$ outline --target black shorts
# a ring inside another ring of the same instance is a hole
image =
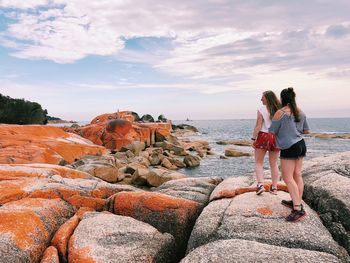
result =
[[[294,144],[289,148],[284,150],[281,150],[280,154],[280,158],[282,159],[286,159],[295,160],[305,157],[307,151],[305,142],[303,139]]]

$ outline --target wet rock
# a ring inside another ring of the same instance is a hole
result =
[[[163,263],[172,262],[174,255],[174,239],[171,235],[166,233],[162,234],[155,228],[145,223],[136,220],[130,217],[120,216],[111,214],[91,212],[92,213],[86,213],[74,232],[69,242],[69,262],[110,262],[121,263],[156,262]]]
[[[158,121],[163,122],[167,122],[168,121],[166,117],[162,114],[158,116]]]
[[[187,151],[186,153],[185,148],[180,145],[178,145],[165,141],[162,142],[157,144],[161,147],[161,148],[168,151],[169,152],[174,152],[174,154],[179,156],[183,156],[187,155]]]
[[[330,134],[324,133],[314,133],[310,134],[310,135],[316,138],[323,139],[350,139],[350,134],[348,133],[337,133],[339,134],[335,133]]]
[[[176,125],[177,130],[178,129],[182,129],[189,130],[194,132],[198,132],[198,129],[195,127],[191,125],[185,124],[178,124],[180,125]]]
[[[236,157],[249,156],[253,156],[253,154],[251,153],[243,152],[236,149],[230,148],[225,150],[225,156],[230,157]]]
[[[200,161],[201,159],[199,157],[191,155],[186,155],[184,159],[184,163],[185,163],[187,167],[195,167],[200,165]]]
[[[253,143],[249,140],[223,140],[221,141],[217,141],[216,144],[223,145],[229,145],[231,144],[241,146],[251,146],[252,144]]]
[[[170,162],[169,159],[164,157],[161,163],[161,166],[165,167],[165,168],[173,170],[177,169],[177,167]]]
[[[141,119],[142,122],[154,122],[154,118],[149,114],[146,114],[142,116]]]
[[[183,168],[186,167],[186,164],[181,160],[177,158],[174,158],[170,159],[170,160],[173,165],[174,165],[179,168]]]
[[[138,113],[132,111],[131,114],[133,117],[135,122],[137,122],[141,120],[141,119],[138,114]]]

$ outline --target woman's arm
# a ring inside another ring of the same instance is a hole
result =
[[[304,113],[305,118],[304,116],[303,129],[303,134],[310,134],[310,130],[309,125],[307,121],[306,115]]]
[[[272,120],[271,126],[269,128],[269,132],[272,133],[277,134],[279,131],[281,125],[281,121],[280,120],[282,117],[284,112],[280,110],[278,110],[274,115],[274,116]]]
[[[284,112],[282,110],[278,110],[274,115],[272,120],[279,120],[282,116]]]
[[[258,111],[257,112],[257,117],[255,127],[253,131],[252,139],[256,139],[258,134],[262,127],[263,122],[263,118],[262,114]]]

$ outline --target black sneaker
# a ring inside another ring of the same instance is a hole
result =
[[[293,201],[291,200],[283,200],[282,199],[281,204],[289,208],[293,209]]]
[[[292,212],[286,217],[286,221],[291,222],[296,222],[300,220],[306,216],[306,213],[304,209],[300,209],[302,210],[292,210]]]
[[[263,185],[258,185],[256,190],[256,194],[259,195],[264,192],[265,192],[265,189]]]

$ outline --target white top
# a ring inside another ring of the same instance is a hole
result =
[[[264,105],[263,105],[257,110],[262,114],[263,118],[263,123],[261,128],[260,131],[265,132],[269,132],[268,129],[270,128],[271,124],[272,121],[271,121],[269,113],[267,110],[267,107]]]

